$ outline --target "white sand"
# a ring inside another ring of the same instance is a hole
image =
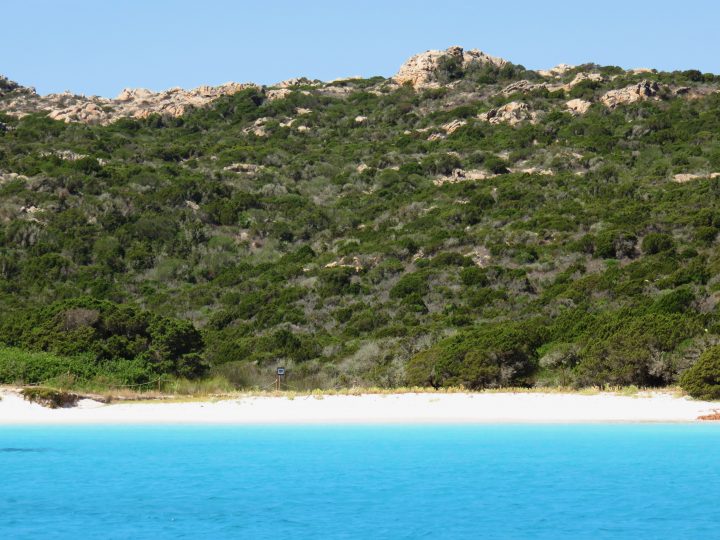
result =
[[[210,402],[156,402],[105,404],[83,399],[78,407],[53,410],[26,402],[14,391],[0,389],[0,425],[21,424],[231,424],[334,423],[567,423],[590,422],[688,422],[720,409],[720,402],[713,403],[675,397],[667,393],[648,393],[633,397],[604,393],[593,395],[544,393],[493,393],[411,394],[343,396],[298,396],[293,399],[285,397],[247,397]]]

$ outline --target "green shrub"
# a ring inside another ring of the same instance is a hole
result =
[[[704,227],[698,227],[695,232],[695,237],[697,241],[705,245],[710,245],[714,242],[718,235],[718,230],[714,227],[702,226]]]
[[[654,303],[653,310],[666,313],[682,313],[689,309],[695,300],[695,296],[690,288],[686,287],[682,287],[674,291],[672,291],[663,295]]]
[[[486,270],[473,266],[462,269],[460,276],[464,285],[469,286],[478,286],[483,287],[488,285],[489,281]]]
[[[31,387],[22,389],[21,394],[25,400],[53,409],[59,408],[74,407],[81,398],[76,394],[43,387]]]
[[[703,328],[699,320],[676,313],[655,313],[638,316],[628,312],[620,312],[589,329],[586,346],[581,352],[581,360],[575,371],[576,384],[580,386],[598,385],[611,385],[620,386],[635,385],[643,387],[664,385],[674,382],[677,375],[676,370],[667,354],[673,351],[685,340],[702,332]]]
[[[0,348],[0,384],[40,384],[59,377],[69,375],[80,379],[89,380],[97,374],[97,367],[91,355],[87,355],[75,357],[67,357],[45,352],[30,352],[15,348],[6,348]]]
[[[356,273],[352,268],[344,267],[333,267],[329,268],[324,268],[319,274],[319,291],[324,296],[328,296],[350,294],[357,292],[358,288],[352,284],[352,276]]]
[[[720,400],[720,346],[715,346],[705,351],[694,365],[684,372],[680,380],[680,385],[688,394],[697,399],[712,400]]]
[[[633,257],[635,254],[635,247],[637,242],[637,238],[634,234],[622,231],[604,231],[598,234],[596,238],[594,252],[598,257],[605,258],[614,258]]]
[[[517,323],[510,325],[490,325],[466,331],[441,341],[429,349],[414,356],[407,364],[406,373],[407,380],[410,385],[439,387],[448,386],[463,386],[473,389],[507,386],[528,386],[532,384],[532,377],[537,367],[537,359],[534,350],[539,342],[539,334],[532,323]]]
[[[201,376],[207,368],[200,355],[203,349],[203,342],[200,332],[189,322],[155,315],[131,305],[126,305],[85,297],[53,303],[49,306],[31,309],[19,317],[0,323],[0,339],[11,345],[31,350],[52,352],[62,357],[91,357],[95,363],[108,363],[141,359],[155,372],[173,374],[186,377]]]
[[[393,298],[405,298],[414,295],[423,296],[428,290],[427,281],[425,275],[418,272],[403,275],[400,279],[390,291],[390,296]]]
[[[484,162],[484,166],[493,174],[507,174],[509,170],[507,161],[503,160],[503,159],[493,155],[486,157]]]
[[[645,254],[651,255],[670,250],[674,248],[674,243],[672,238],[670,235],[662,233],[649,233],[643,238],[641,246],[642,250]]]

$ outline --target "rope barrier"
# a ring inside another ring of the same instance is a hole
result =
[[[114,389],[125,388],[132,388],[144,386],[153,385],[159,382],[162,378],[162,375],[154,380],[145,383],[141,383],[129,385],[113,385],[110,387]]]

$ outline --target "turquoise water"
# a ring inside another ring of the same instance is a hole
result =
[[[720,538],[720,425],[595,425],[539,426],[491,425],[487,426],[143,427],[0,427],[0,538],[119,538],[146,539],[171,538],[313,538],[409,538],[595,539],[600,538]]]

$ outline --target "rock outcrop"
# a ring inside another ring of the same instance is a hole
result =
[[[432,141],[443,139],[450,135],[467,124],[467,121],[462,119],[456,119],[437,127],[433,128],[429,127],[416,130],[421,133],[435,130],[430,135],[427,140]]]
[[[576,86],[581,83],[585,81],[598,82],[598,83],[602,82],[604,78],[601,74],[592,72],[582,72],[576,74],[574,78],[568,83],[559,87],[567,91],[569,91]]]
[[[689,173],[685,173],[675,174],[673,177],[673,181],[679,183],[683,183],[690,182],[695,180],[704,179],[713,179],[720,178],[720,173],[715,172],[713,173],[705,174]]]
[[[352,257],[346,256],[339,259],[340,260],[333,261],[324,265],[325,268],[352,268],[357,274],[363,270],[363,265],[357,256]]]
[[[12,172],[5,172],[0,169],[0,186],[6,183],[11,182],[17,180],[24,182],[28,180],[27,176]]]
[[[505,87],[501,92],[505,95],[510,95],[516,93],[525,93],[541,88],[547,87],[546,83],[538,83],[540,84],[533,83],[527,80],[521,80],[510,84]]]
[[[478,181],[493,178],[498,175],[479,169],[467,170],[458,168],[453,170],[450,175],[440,176],[433,180],[433,182],[437,187],[445,184],[454,184],[469,181]]]
[[[243,133],[247,134],[251,133],[259,137],[264,137],[268,135],[266,125],[270,118],[262,117],[255,120],[250,126],[243,129]],[[288,127],[293,123],[291,121],[287,123],[281,123],[281,127]]]
[[[506,60],[488,55],[481,51],[475,49],[465,51],[462,47],[454,46],[443,51],[439,50],[430,50],[413,56],[404,63],[394,77],[395,81],[402,85],[408,83],[417,89],[439,86],[440,82],[439,69],[444,59],[451,61],[457,68],[464,71],[473,64],[482,65],[490,65],[501,67],[507,64]]]
[[[322,84],[322,81],[318,80],[312,80],[305,77],[297,77],[289,79],[276,83],[274,86],[278,88],[288,88],[300,86],[318,86]]]
[[[566,107],[572,114],[579,115],[585,114],[588,111],[592,104],[591,102],[581,99],[573,99],[566,102]]]
[[[530,121],[532,122],[536,120],[536,113],[530,110],[527,104],[521,102],[513,101],[504,105],[479,115],[478,118],[491,124],[495,124],[506,123],[510,125],[515,125],[523,121]]]
[[[289,96],[293,92],[287,88],[281,88],[279,89],[272,89],[267,91],[266,96],[269,101],[273,101],[283,99]]]
[[[467,121],[458,119],[452,121],[441,126],[441,127],[447,134],[451,134],[467,124]]]
[[[226,171],[244,174],[254,174],[262,170],[264,167],[261,165],[249,163],[233,163],[229,165],[222,168]]]
[[[627,104],[650,99],[657,99],[657,95],[660,90],[660,85],[653,81],[644,80],[640,82],[620,89],[608,91],[599,99],[607,108],[614,108],[623,104]]]
[[[576,67],[571,65],[565,64],[560,64],[556,66],[547,70],[538,70],[537,73],[542,76],[547,77],[559,77],[563,75]]]
[[[519,99],[480,115],[479,119],[494,124],[506,123],[512,125],[525,121],[535,122],[538,114],[530,109],[523,98],[515,98],[515,94],[527,94],[541,99],[549,91],[556,99],[584,82],[592,92],[616,76],[604,76],[590,64],[585,72],[564,63],[545,71],[525,72],[526,79],[514,80],[499,91],[497,84],[464,85],[457,89],[453,83],[467,74],[473,67],[492,66],[496,68],[508,65],[507,61],[475,49],[469,50],[454,46],[444,50],[431,50],[409,57],[393,78],[356,86],[353,79],[344,78],[335,83],[327,83],[302,77],[286,80],[267,88],[249,83],[228,83],[218,86],[203,86],[190,90],[175,88],[157,92],[141,88],[124,90],[115,98],[81,95],[68,92],[44,95],[37,94],[34,88],[24,87],[0,75],[0,111],[15,117],[41,112],[58,121],[105,125],[122,118],[142,119],[154,114],[175,117],[183,115],[192,109],[207,106],[217,99],[251,87],[257,87],[267,101],[283,100],[296,93],[344,100],[359,90],[376,95],[382,95],[397,90],[399,84],[408,84],[417,89],[432,88],[455,88],[458,92],[450,93],[445,106],[463,106],[479,99],[504,96],[508,99]],[[669,85],[661,87],[656,81],[645,80],[627,87],[608,91],[598,99],[570,99],[564,107],[574,115],[585,115],[592,103],[599,101],[611,109],[623,104],[667,96],[699,99],[718,91],[717,87],[707,83],[681,87]],[[243,131],[263,138],[275,124],[268,118],[260,118]],[[459,121],[435,128],[429,135],[430,140],[444,138],[463,124]],[[298,131],[309,131],[309,126],[293,124],[295,119],[279,119],[279,127],[291,127]],[[354,124],[365,124],[368,119],[366,115],[356,115]],[[13,129],[12,124],[0,122],[0,133]],[[296,115],[310,114],[310,110],[299,108]],[[644,68],[625,73],[645,73]],[[416,132],[429,131],[433,128],[415,129]]]
[[[0,75],[0,98],[7,94],[11,92],[17,92],[34,93],[34,89],[30,88],[26,88],[21,86],[14,81],[8,79],[7,77]]]
[[[48,116],[53,119],[68,122],[79,122],[91,124],[109,124],[120,118],[144,118],[152,114],[157,114],[176,117],[182,115],[190,109],[205,106],[221,96],[230,95],[255,85],[251,84],[229,83],[214,87],[203,86],[190,90],[174,88],[159,92],[155,92],[145,89],[125,89],[114,99],[95,96],[89,97],[68,92],[40,96],[31,88],[26,88],[0,76],[0,110],[10,115],[21,117],[34,112],[49,111]]]
[[[536,83],[526,80],[517,81],[506,86],[501,92],[505,95],[510,95],[514,93],[527,93],[537,89],[545,88],[551,92],[561,90],[568,92],[583,81],[602,82],[604,79],[601,74],[592,72],[582,72],[577,74],[571,81],[565,84],[559,83],[551,84],[546,82]]]
[[[508,170],[512,173],[520,173],[532,175],[550,176],[554,176],[555,172],[550,169],[533,166],[534,167],[525,167],[511,168]]]

